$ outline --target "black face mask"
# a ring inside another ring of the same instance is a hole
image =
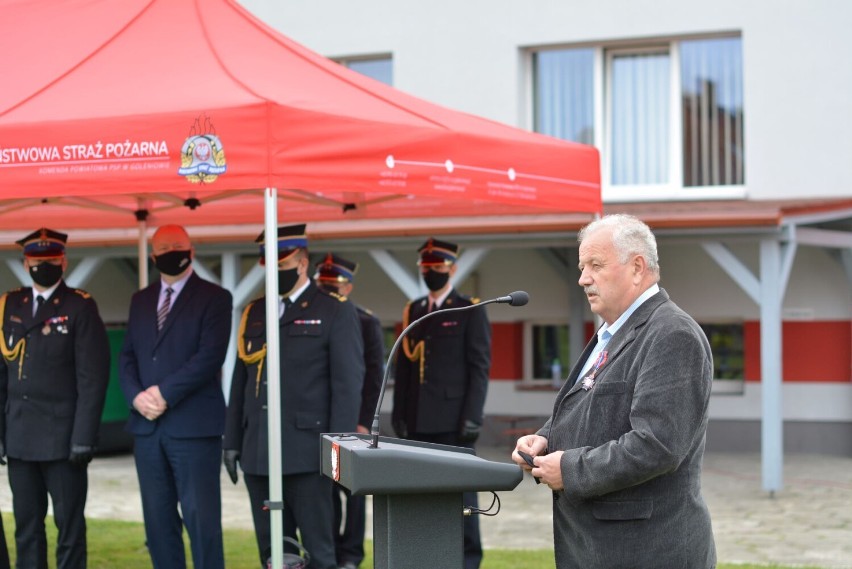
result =
[[[44,288],[49,288],[58,283],[61,278],[63,273],[63,269],[61,265],[56,265],[46,262],[36,265],[29,266],[29,274],[35,283]]]
[[[294,288],[299,278],[298,267],[291,268],[293,269],[279,270],[278,273],[278,290],[280,296],[288,295]]]
[[[423,276],[424,281],[428,289],[434,292],[442,289],[449,282],[449,273],[442,273],[429,269]]]
[[[162,273],[169,276],[175,276],[181,274],[191,263],[191,250],[174,250],[158,255],[154,255],[154,262],[157,269]]]

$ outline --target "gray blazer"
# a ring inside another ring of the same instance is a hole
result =
[[[710,517],[701,493],[700,484],[713,368],[710,347],[698,324],[671,301],[663,289],[640,306],[607,344],[607,358],[589,389],[583,388],[583,378],[574,383],[585,357],[580,358],[556,399],[552,416],[538,433],[548,439],[548,452],[564,451],[561,461],[564,490],[554,493],[554,531],[557,568],[634,568],[701,569],[715,567],[716,557]]]

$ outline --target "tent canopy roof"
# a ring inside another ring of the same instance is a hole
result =
[[[7,76],[16,78],[0,91],[0,221],[30,228],[32,215],[60,228],[130,226],[134,210],[148,210],[152,223],[212,224],[262,218],[260,198],[243,193],[278,187],[282,202],[278,208],[285,220],[324,221],[364,218],[551,212],[600,212],[599,159],[596,149],[555,139],[428,103],[349,70],[301,46],[259,21],[233,0],[65,0],[0,0],[4,17],[0,22],[0,62]],[[204,206],[191,210],[176,206],[187,200],[199,200]],[[78,214],[78,206],[96,207]]]

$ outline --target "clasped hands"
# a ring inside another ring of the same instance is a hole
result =
[[[517,464],[547,485],[550,489],[555,491],[563,489],[563,484],[561,466],[561,458],[564,451],[557,451],[543,455],[539,454],[546,451],[548,442],[545,437],[538,435],[527,435],[518,439],[516,446],[511,456],[512,460]],[[534,467],[530,467],[524,459],[519,455],[518,450],[533,456]]]
[[[138,394],[133,401],[133,406],[142,416],[151,421],[155,420],[167,410],[168,406],[166,401],[162,396],[158,385],[153,385]]]

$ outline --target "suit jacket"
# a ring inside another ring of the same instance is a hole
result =
[[[193,272],[170,309],[162,330],[157,331],[157,310],[161,285],[159,281],[134,294],[131,301],[127,332],[120,358],[120,382],[126,400],[131,409],[126,429],[136,435],[148,435],[159,429],[172,436],[185,438],[221,436],[224,430],[225,406],[221,385],[220,374],[228,346],[231,330],[232,298],[230,292],[199,277]],[[133,400],[139,393],[153,385],[157,385],[169,408],[155,421],[148,421],[132,407]]]
[[[466,420],[482,425],[491,361],[491,329],[484,307],[460,312],[450,312],[432,317],[414,327],[407,336],[411,346],[424,341],[423,377],[420,376],[420,362],[410,360],[402,350],[397,357],[392,418],[395,425],[404,421],[409,433],[459,433]],[[409,323],[428,313],[428,297],[422,297],[408,303]],[[439,310],[472,305],[474,301],[453,289]]]
[[[358,424],[370,429],[374,417],[382,382],[384,369],[384,357],[383,334],[380,321],[369,311],[356,305],[361,328],[364,350],[365,372],[361,395],[361,405]]]
[[[355,306],[342,297],[322,291],[312,282],[279,321],[279,337],[281,413],[282,471],[284,475],[318,472],[320,465],[320,434],[330,432],[354,432],[357,425],[364,371],[363,341]],[[268,430],[266,356],[248,364],[240,358],[236,361],[230,392],[224,448],[239,451],[241,468],[248,474],[268,475]],[[250,304],[244,313],[239,340],[247,356],[257,355],[266,349],[265,296]]]
[[[6,297],[2,325],[4,348],[10,349],[23,339],[18,357],[10,361],[4,357],[0,369],[0,436],[5,442],[8,456],[22,460],[43,461],[68,459],[71,445],[95,446],[109,377],[110,352],[106,331],[95,302],[86,291],[71,289],[62,281],[45,304],[33,318],[32,311],[33,294],[30,286],[9,292]]]
[[[564,450],[561,462],[564,490],[554,493],[554,525],[557,568],[562,569],[585,567],[630,568],[710,568],[716,566],[715,549],[709,514],[701,494],[700,482],[713,369],[712,355],[706,337],[694,320],[676,306],[662,289],[633,313],[606,346],[607,358],[590,385],[581,378],[574,384],[584,360],[578,361],[558,395],[551,418],[538,433],[548,438],[548,452]]]

